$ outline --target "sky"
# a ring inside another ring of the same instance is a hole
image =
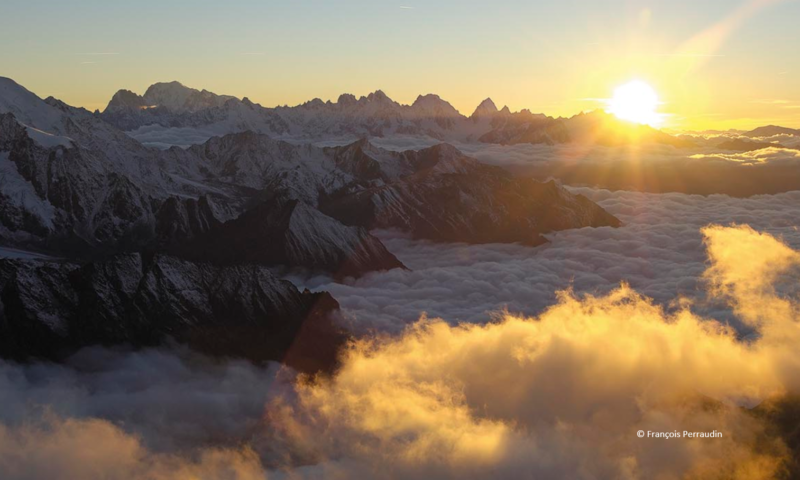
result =
[[[771,123],[800,128],[800,57],[799,0],[566,0],[550,2],[523,0],[429,0],[272,1],[268,0],[111,2],[98,0],[1,0],[0,11],[0,76],[9,76],[43,98],[52,95],[72,105],[103,109],[115,91],[123,88],[142,93],[154,82],[177,80],[188,86],[243,97],[266,106],[298,104],[316,97],[335,101],[342,92],[365,95],[379,88],[401,103],[412,103],[418,94],[436,93],[467,115],[486,97],[501,105],[562,117],[602,107],[616,86],[637,78],[653,86],[661,101],[659,111],[667,116],[663,127],[679,129],[748,128]]]

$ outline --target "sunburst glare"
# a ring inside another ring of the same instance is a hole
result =
[[[657,94],[651,86],[640,80],[634,80],[616,88],[611,99],[608,102],[608,112],[623,120],[653,126],[657,126],[661,124],[663,120],[663,115],[657,112],[660,102]]]

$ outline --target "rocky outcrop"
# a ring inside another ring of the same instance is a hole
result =
[[[161,255],[125,254],[104,261],[85,264],[0,259],[0,356],[18,360],[38,357],[58,360],[84,346],[105,345],[151,346],[174,340],[211,355],[244,357],[256,361],[284,361],[306,371],[333,368],[336,350],[345,339],[330,317],[339,307],[328,293],[299,292],[291,283],[277,278],[266,268],[252,265],[223,267],[191,262]]]
[[[155,230],[158,245],[171,246],[195,238],[208,232],[217,227],[222,223],[216,216],[210,200],[207,196],[202,196],[198,199],[171,197],[166,200],[158,209],[155,216]]]
[[[270,265],[282,265],[331,272],[337,278],[362,275],[370,271],[404,268],[402,263],[384,247],[382,243],[362,227],[346,226],[309,205],[298,200],[276,198],[251,209],[236,219],[228,222],[176,250],[180,254],[190,258],[207,260],[225,264],[255,263]]]

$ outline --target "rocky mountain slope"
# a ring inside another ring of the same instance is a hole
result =
[[[187,149],[173,147],[165,151],[147,148],[128,138],[115,144],[116,137],[126,136],[103,121],[74,108],[56,109],[17,85],[15,111],[34,125],[20,123],[13,113],[0,113],[0,142],[0,194],[6,197],[0,237],[8,244],[25,247],[36,246],[62,254],[174,249],[187,255],[202,250],[206,258],[231,262],[253,261],[357,274],[400,265],[366,229],[377,227],[396,227],[433,240],[480,242],[495,241],[541,243],[541,234],[558,229],[618,224],[615,219],[590,203],[551,184],[516,179],[501,169],[480,164],[446,143],[417,151],[396,152],[380,149],[363,139],[342,147],[321,147],[293,144],[250,131],[216,137]],[[31,128],[48,127],[62,135],[76,121],[93,122],[78,140],[54,145],[43,144],[31,136]],[[417,107],[435,111],[440,101],[434,98],[421,98]],[[214,253],[212,248],[236,244],[236,253]],[[184,105],[192,98],[196,91],[170,103]],[[453,118],[453,108],[441,110],[441,119]],[[475,119],[493,110],[487,101]],[[182,88],[171,84],[168,91]],[[100,139],[90,136],[98,130]]]
[[[254,361],[283,360],[305,371],[331,367],[335,360],[335,352],[345,337],[332,323],[330,313],[339,307],[328,293],[300,292],[289,282],[278,279],[264,267],[252,266],[217,267],[159,255],[123,254],[103,261],[81,264],[47,261],[0,260],[0,352],[3,357],[21,360],[32,358],[60,359],[81,347],[92,345],[156,345],[169,338],[214,355],[245,357]]]
[[[315,160],[326,157],[319,151],[261,139],[251,143],[247,134],[218,139],[190,152],[179,151],[163,152],[146,148],[103,121],[78,110],[58,110],[17,85],[11,96],[16,113],[0,113],[0,199],[0,237],[6,245],[42,249],[58,255],[96,256],[145,248],[155,250],[191,239],[241,215],[265,190],[290,198],[309,198],[314,203],[313,193],[325,182],[332,188],[353,177],[331,165],[331,172],[319,171],[314,165]],[[389,253],[372,247],[378,241],[363,231],[331,237],[326,244],[329,254],[344,261],[351,252],[362,252],[361,270],[347,269],[354,274],[398,263]],[[37,127],[48,128],[59,134],[79,131],[79,142],[70,137],[59,143],[41,143],[33,132],[55,136]],[[313,222],[314,211],[304,210],[292,216],[295,223]],[[317,238],[304,237],[306,251],[313,250]],[[72,125],[84,120],[90,123],[85,131],[75,130]],[[353,231],[334,221],[330,219],[328,227],[344,231]],[[338,270],[338,266],[323,262],[315,268]],[[17,121],[16,114],[26,118],[32,125]],[[96,130],[100,138],[91,137]],[[316,267],[308,263],[297,266]]]
[[[239,217],[180,246],[178,254],[185,257],[225,264],[255,263],[273,265],[284,265],[331,272],[338,278],[358,275],[367,271],[403,268],[403,264],[385,248],[383,244],[364,228],[346,226],[302,201],[281,197],[265,202],[247,211]]]
[[[466,156],[450,145],[442,144],[428,149],[397,154],[395,168],[408,171],[395,180],[359,190],[335,192],[321,201],[321,210],[347,224],[371,228],[395,228],[412,233],[415,237],[449,242],[496,243],[518,242],[531,245],[546,243],[542,234],[554,231],[589,226],[618,226],[620,221],[581,195],[573,195],[552,181],[545,183],[515,177],[502,168],[482,164]],[[346,149],[357,150],[365,147],[357,144]]]

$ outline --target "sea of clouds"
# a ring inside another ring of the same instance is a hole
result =
[[[572,190],[590,197],[623,221],[623,228],[575,229],[550,236],[551,244],[535,248],[512,245],[441,245],[379,231],[387,246],[409,267],[336,284],[324,277],[294,276],[296,283],[331,291],[342,305],[348,325],[362,336],[345,353],[340,371],[329,377],[309,378],[277,365],[255,366],[246,362],[210,360],[179,348],[132,352],[94,348],[80,352],[64,365],[0,363],[0,478],[217,479],[286,478],[656,478],[773,478],[785,468],[792,454],[764,418],[747,410],[800,392],[799,307],[795,299],[800,255],[800,192],[748,198],[619,192],[584,188]],[[723,438],[681,440],[639,439],[638,431],[720,431]]]
[[[800,339],[797,272],[800,265],[800,191],[740,198],[567,187],[595,201],[623,222],[620,228],[585,228],[549,234],[544,246],[438,244],[391,231],[374,232],[410,270],[395,269],[337,283],[328,277],[294,271],[286,276],[299,286],[331,292],[341,305],[344,323],[356,336],[337,373],[327,377],[308,378],[277,364],[258,366],[242,361],[208,359],[180,347],[134,351],[99,348],[84,349],[62,365],[0,363],[0,479],[75,479],[452,478],[773,478],[785,471],[792,453],[765,417],[751,412],[799,393],[800,356],[794,347]],[[582,163],[610,164],[641,158],[651,162],[718,162],[743,166],[794,165],[799,158],[794,150],[768,149],[748,153],[718,152],[709,137],[703,149],[686,152],[656,145],[633,151],[602,147],[459,144],[463,152],[482,161],[508,167]],[[669,441],[637,438],[636,431],[720,431],[723,438]],[[439,141],[396,137],[374,140],[380,146],[398,150],[428,146]]]
[[[800,248],[800,191],[738,199],[720,195],[655,194],[582,188],[571,188],[573,192],[585,195],[624,222],[621,228],[586,228],[549,234],[550,243],[544,246],[442,244],[412,239],[396,232],[376,232],[384,243],[409,269],[375,273],[343,283],[334,283],[327,277],[294,276],[289,278],[302,286],[330,291],[342,306],[352,328],[359,330],[397,331],[417,320],[422,312],[455,323],[461,322],[484,323],[501,309],[533,316],[554,303],[557,291],[570,288],[579,293],[605,293],[625,282],[641,293],[666,306],[680,297],[694,299],[701,311],[715,314],[715,318],[739,323],[726,306],[707,298],[701,275],[706,267],[706,256],[701,229],[710,224],[744,224],[779,237],[795,248]]]

